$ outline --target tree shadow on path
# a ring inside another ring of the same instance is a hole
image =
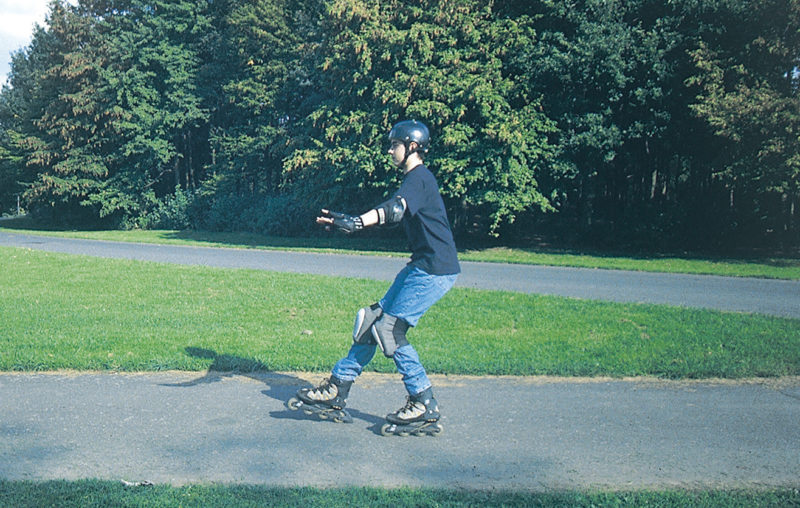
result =
[[[212,363],[204,375],[193,380],[179,383],[165,383],[160,386],[177,387],[190,387],[218,382],[226,378],[241,376],[263,383],[268,387],[262,393],[284,404],[284,411],[271,411],[270,416],[277,419],[307,420],[315,417],[306,416],[302,411],[292,411],[285,407],[285,402],[294,395],[299,388],[312,386],[309,382],[295,375],[272,372],[267,365],[261,362],[232,355],[222,355],[213,350],[195,347],[186,347],[186,353],[194,357],[212,360]],[[385,420],[379,417],[348,408],[354,419],[359,419],[367,422],[378,428]]]

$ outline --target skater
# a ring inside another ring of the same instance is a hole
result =
[[[291,409],[301,408],[324,418],[332,417],[335,421],[353,421],[344,408],[351,385],[372,359],[378,347],[386,357],[393,359],[408,393],[406,405],[386,417],[387,423],[380,429],[383,435],[438,434],[442,429],[438,407],[430,381],[416,351],[406,338],[408,328],[416,326],[422,315],[452,287],[460,270],[455,244],[436,179],[422,160],[430,145],[429,129],[417,120],[405,120],[394,125],[389,134],[389,154],[393,162],[404,174],[402,184],[390,199],[357,217],[324,209],[316,222],[329,228],[336,228],[349,234],[368,227],[396,224],[402,225],[411,249],[411,260],[398,274],[383,298],[378,302],[358,311],[355,320],[352,345],[347,355],[336,363],[329,378],[318,387],[301,389],[289,403]]]

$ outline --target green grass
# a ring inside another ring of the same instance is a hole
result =
[[[745,259],[710,258],[653,254],[645,256],[625,256],[581,253],[564,250],[493,247],[461,250],[459,256],[462,261],[477,261],[643,271],[800,280],[800,258],[772,257]],[[383,239],[363,234],[346,237],[342,235],[333,235],[320,238],[291,238],[266,236],[249,233],[222,233],[191,231],[53,231],[21,228],[34,228],[28,220],[3,221],[0,231],[113,241],[240,248],[296,250],[320,252],[342,252],[372,255],[408,256],[404,241]]]
[[[653,272],[695,274],[741,277],[749,277],[796,280],[800,279],[800,259],[790,258],[731,259],[722,258],[715,259],[680,257],[670,255],[652,254],[648,257],[617,256],[611,255],[595,255],[556,251],[550,252],[498,247],[478,250],[467,250],[459,255],[460,259],[482,261],[541,265],[624,270]]]
[[[733,491],[729,490],[701,491],[565,492],[540,493],[493,491],[478,491],[404,488],[398,489],[355,488],[329,489],[301,488],[277,488],[249,486],[197,485],[178,487],[160,485],[127,489],[121,483],[95,480],[35,482],[13,482],[0,480],[0,505],[23,508],[47,506],[72,507],[157,507],[164,506],[203,507],[231,506],[242,507],[271,506],[311,508],[316,507],[330,508],[360,506],[425,507],[607,507],[730,507],[735,508],[800,506],[800,492],[796,490]]]
[[[62,369],[140,371],[168,370],[254,370],[325,371],[345,353],[356,309],[379,299],[387,283],[368,280],[100,259],[13,248],[0,248],[0,371]],[[650,376],[669,378],[739,377],[800,375],[800,320],[655,306],[597,302],[514,293],[456,288],[432,309],[409,335],[432,373],[487,375]],[[394,372],[394,364],[378,355],[370,367],[377,371]]]

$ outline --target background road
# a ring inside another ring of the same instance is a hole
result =
[[[727,277],[671,274],[468,262],[462,262],[462,273],[457,282],[460,287],[514,291],[620,302],[648,303],[765,314],[785,317],[800,318],[800,281],[790,281]],[[24,235],[0,232],[0,245],[103,257],[233,268],[242,268],[392,280],[406,262],[406,258],[306,253],[296,252],[175,246],[100,241]]]

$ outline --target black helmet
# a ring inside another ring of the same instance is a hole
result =
[[[425,124],[416,120],[405,120],[399,122],[393,126],[389,134],[389,141],[397,140],[402,141],[407,148],[411,142],[416,142],[418,146],[417,151],[427,153],[430,143],[430,135],[429,130]]]

